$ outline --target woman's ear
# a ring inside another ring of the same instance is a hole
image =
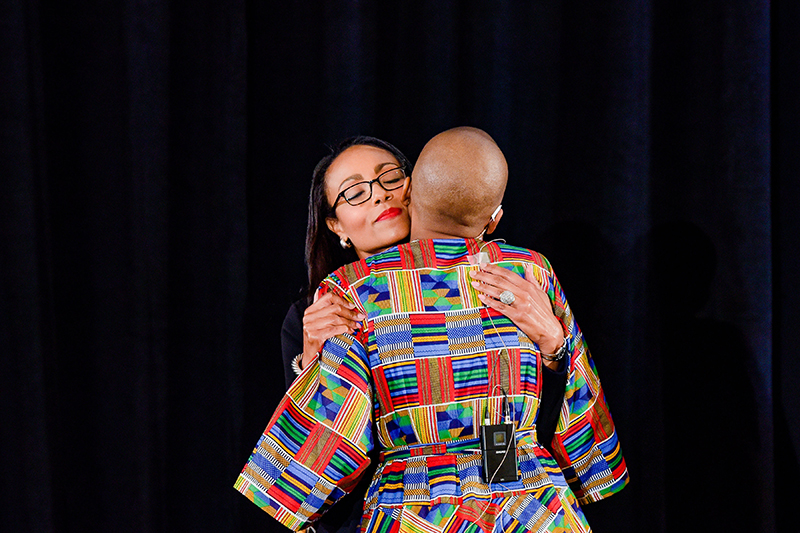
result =
[[[339,222],[337,218],[333,217],[326,217],[326,224],[330,230],[342,239],[347,241],[347,236],[343,231]]]
[[[404,184],[401,190],[401,200],[406,207],[410,204],[411,196],[411,176],[407,176],[405,180]]]
[[[503,211],[501,207],[494,217],[489,223],[486,228],[486,235],[491,234],[496,228],[499,222],[502,217]]]

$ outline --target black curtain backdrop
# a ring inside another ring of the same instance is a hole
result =
[[[279,526],[231,487],[284,390],[278,334],[284,314],[304,285],[303,245],[311,171],[329,143],[356,133],[388,139],[413,159],[431,136],[451,126],[472,125],[488,130],[508,156],[510,178],[499,237],[546,253],[556,268],[597,362],[631,473],[631,484],[620,494],[585,508],[597,532],[690,531],[799,531],[800,382],[798,285],[800,69],[797,2],[575,1],[268,2],[248,0],[72,2],[6,0],[0,8],[0,289],[1,512],[4,531],[61,532],[274,531]]]

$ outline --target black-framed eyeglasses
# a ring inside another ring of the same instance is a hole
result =
[[[403,184],[406,177],[405,172],[403,167],[397,167],[385,171],[378,175],[375,179],[356,183],[348,187],[339,193],[336,198],[331,209],[335,211],[340,199],[344,199],[349,205],[356,206],[365,203],[371,199],[373,192],[373,184],[377,182],[386,192],[400,188]]]

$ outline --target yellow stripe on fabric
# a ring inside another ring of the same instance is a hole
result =
[[[345,273],[344,278],[348,285],[351,285],[369,275],[369,269],[362,260],[345,265],[341,270]],[[340,287],[338,288],[341,290],[344,288]]]
[[[441,403],[448,403],[453,402],[455,398],[454,383],[454,379],[451,362],[449,357],[447,357],[438,359],[437,363],[440,380],[439,387],[440,385]]]
[[[479,407],[478,409],[480,417],[480,424],[483,424],[484,417],[488,417],[492,424],[500,423],[503,415],[502,410],[503,398],[498,388],[496,395],[489,398],[483,398],[479,400]]]
[[[531,427],[535,425],[537,415],[539,408],[539,399],[532,395],[514,395],[517,396],[523,397],[522,406],[522,411],[519,423],[519,427]]]
[[[418,273],[414,271],[394,271],[386,273],[389,281],[389,288],[393,311],[398,312],[420,312],[424,311],[424,307]]]
[[[304,372],[294,380],[286,394],[289,397],[301,408],[305,408],[313,397],[318,388],[319,380],[319,365],[316,359],[310,366],[306,368]]]
[[[288,528],[295,530],[299,528],[304,522],[296,517],[282,506],[277,509],[267,506],[261,507],[276,520]],[[278,505],[282,505],[280,503],[276,502]]]
[[[247,490],[251,484],[241,475],[235,480],[234,488],[241,493],[246,495]]]
[[[590,390],[593,397],[598,397],[600,386],[599,380],[589,365],[585,354],[581,354],[576,359],[576,371],[582,376]]]
[[[419,344],[429,342],[446,342],[448,338],[447,333],[442,335],[427,335],[416,337],[412,337],[412,341],[417,340]]]
[[[412,258],[413,263],[408,268],[421,268],[426,265],[425,256],[431,254],[425,254],[424,250],[422,249],[420,241],[414,241],[409,244],[410,250],[412,254]]]
[[[481,341],[470,341],[466,342],[455,342],[450,344],[449,348],[451,352],[467,350],[471,350],[473,354],[474,353],[482,350],[479,349],[485,348],[485,342]]]
[[[340,443],[340,437],[333,432],[331,428],[323,424],[316,424],[310,431],[307,437],[294,457],[297,462],[314,471],[321,465],[326,465],[333,451],[331,446]]]
[[[583,521],[575,512],[573,506],[575,498],[570,491],[563,489],[557,488],[556,491],[561,502],[566,522],[570,527],[569,531],[580,533],[587,533],[592,530],[586,528]]]
[[[531,281],[535,281],[543,291],[548,292],[550,288],[549,275],[549,271],[534,263],[524,263],[525,278]]]
[[[370,407],[369,403],[363,395],[357,389],[353,388],[349,392],[333,424],[333,429],[352,442],[357,442],[366,424]]]
[[[442,378],[439,365],[441,359],[437,358],[427,358],[426,361],[429,374],[428,381],[425,386],[430,393],[428,400],[425,404],[426,405],[441,403],[443,398],[442,391]]]
[[[511,333],[516,334],[517,330],[516,326],[512,323],[504,325],[503,323],[498,323],[496,316],[493,320],[495,321],[493,326],[491,328],[490,333],[494,333],[495,335],[499,335],[505,333]]]
[[[403,508],[401,516],[399,533],[441,533],[442,530],[421,517],[413,510],[413,506],[407,506]]]
[[[483,306],[478,297],[478,292],[471,284],[472,278],[470,274],[470,270],[478,270],[480,266],[474,265],[463,265],[458,267],[461,271],[458,276],[458,281],[459,289],[462,301],[462,308],[464,309],[477,308]]]
[[[410,324],[409,316],[389,316],[387,317],[381,317],[380,321],[373,322],[376,333],[385,328],[402,326],[406,326]]]
[[[431,364],[431,358],[420,358],[416,360],[417,372],[417,382],[418,400],[421,405],[430,405],[434,403],[433,386],[439,378],[436,366]]]
[[[414,432],[417,437],[419,442],[429,442],[431,443],[439,441],[435,412],[433,408],[429,407],[411,408],[409,414],[413,422],[413,428]]]

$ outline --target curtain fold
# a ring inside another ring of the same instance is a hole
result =
[[[55,437],[48,432],[47,414],[53,398],[52,383],[46,374],[55,348],[51,332],[53,316],[51,288],[52,271],[45,182],[47,169],[42,127],[41,55],[38,16],[34,5],[15,2],[4,8],[0,41],[0,133],[0,270],[0,399],[3,417],[0,426],[0,441],[3,447],[1,498],[5,520],[21,529],[32,532],[51,531],[55,529],[52,451]]]

